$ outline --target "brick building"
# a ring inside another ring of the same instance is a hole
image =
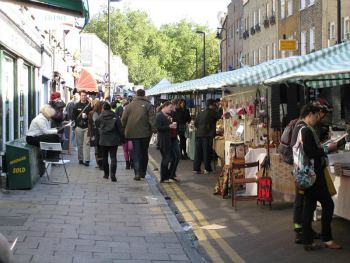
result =
[[[278,29],[276,16],[277,10],[276,0],[250,0],[244,2],[243,11],[243,51],[244,63],[248,65],[255,65],[264,61],[277,58],[278,38]]]
[[[322,0],[322,15],[323,13],[322,20],[322,49],[336,44],[337,42],[337,29],[338,25],[337,20],[337,0]],[[342,41],[350,41],[350,0],[341,0],[341,37]]]

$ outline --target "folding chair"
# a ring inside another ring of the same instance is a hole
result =
[[[239,170],[243,169],[256,167],[259,172],[259,162],[260,161],[247,163],[243,162],[238,162],[233,161],[232,164],[231,186],[231,191],[232,205],[237,211],[237,200],[247,200],[252,199],[257,197],[257,195],[249,196],[238,196],[237,193],[237,189],[236,189],[238,185],[245,185],[249,183],[258,183],[258,180],[256,176],[251,178],[246,178],[244,172],[242,177],[239,176]]]
[[[54,143],[40,142],[40,147],[42,159],[43,163],[44,161],[45,169],[45,173],[47,178],[47,182],[43,182],[43,180],[40,182],[43,184],[67,184],[69,183],[69,179],[65,164],[70,162],[70,160],[67,160],[63,159],[62,152],[62,147],[61,143]],[[65,172],[66,180],[64,181],[52,181],[50,178],[48,170],[53,165],[63,165],[64,170]],[[53,157],[48,155],[49,151],[52,152],[56,152],[58,155],[58,157]]]

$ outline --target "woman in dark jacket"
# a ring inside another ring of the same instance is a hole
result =
[[[176,167],[176,158],[173,148],[177,140],[176,128],[177,126],[175,121],[174,123],[171,117],[173,105],[169,100],[163,103],[161,111],[157,113],[156,118],[156,127],[158,131],[158,138],[159,142],[160,150],[162,157],[161,165],[160,170],[161,178],[160,183],[171,179],[175,181],[179,181],[175,177],[175,172],[173,167]]]
[[[50,97],[50,102],[48,103],[52,106],[51,107],[55,109],[55,113],[53,117],[52,115],[51,122],[51,127],[54,128],[59,128],[61,127],[64,120],[64,116],[63,111],[66,105],[61,99],[61,96],[59,92],[53,92]]]
[[[121,122],[119,117],[115,113],[111,111],[111,105],[106,101],[103,105],[102,112],[95,122],[99,130],[99,144],[102,148],[102,149],[104,176],[105,179],[108,179],[110,174],[111,181],[115,182],[117,181],[116,177],[117,161],[117,155],[116,157],[118,147],[122,142],[124,137]],[[111,159],[111,163],[110,168],[108,161],[108,153]]]
[[[316,174],[316,181],[312,186],[304,190],[304,197],[303,220],[302,226],[304,249],[307,250],[314,250],[323,247],[334,249],[340,249],[339,245],[333,241],[331,227],[331,223],[334,210],[334,204],[328,189],[325,178],[324,170],[326,167],[326,153],[335,149],[336,149],[336,145],[331,144],[326,148],[321,146],[319,139],[313,127],[316,124],[319,117],[319,109],[310,103],[310,104],[305,105],[301,112],[300,116],[302,120],[300,124],[304,127],[300,129],[304,154],[308,157],[309,160],[313,160],[314,164],[314,170]],[[321,203],[322,207],[322,216],[321,220],[322,228],[322,237],[323,245],[321,246],[313,243],[313,235],[312,224],[313,214],[316,208],[317,201]]]

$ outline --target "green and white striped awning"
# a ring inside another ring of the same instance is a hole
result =
[[[171,82],[169,81],[165,78],[164,77],[161,81],[154,86],[146,90],[146,95],[149,96],[156,94],[157,94],[171,85]]]
[[[308,82],[307,85],[315,88],[329,87],[350,82],[347,78],[349,78],[350,66],[350,43],[344,43],[339,45],[334,46],[309,54],[302,56],[285,58],[267,61],[258,65],[251,67],[246,67],[232,71],[215,74],[199,79],[177,83],[171,85],[150,95],[170,93],[179,93],[200,90],[204,90],[212,88],[219,88],[227,86],[236,87],[242,87],[257,86],[265,84],[280,83],[282,79],[278,77],[284,77],[294,82],[298,81],[298,77],[301,72],[308,74],[320,72],[330,74],[322,76],[323,81],[316,81]],[[330,76],[333,79],[329,80]]]

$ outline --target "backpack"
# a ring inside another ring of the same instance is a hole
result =
[[[299,119],[295,119],[289,122],[289,123],[284,130],[282,134],[280,144],[277,149],[279,154],[283,161],[289,164],[293,164],[293,150],[291,144],[292,137],[294,128],[297,123]]]

